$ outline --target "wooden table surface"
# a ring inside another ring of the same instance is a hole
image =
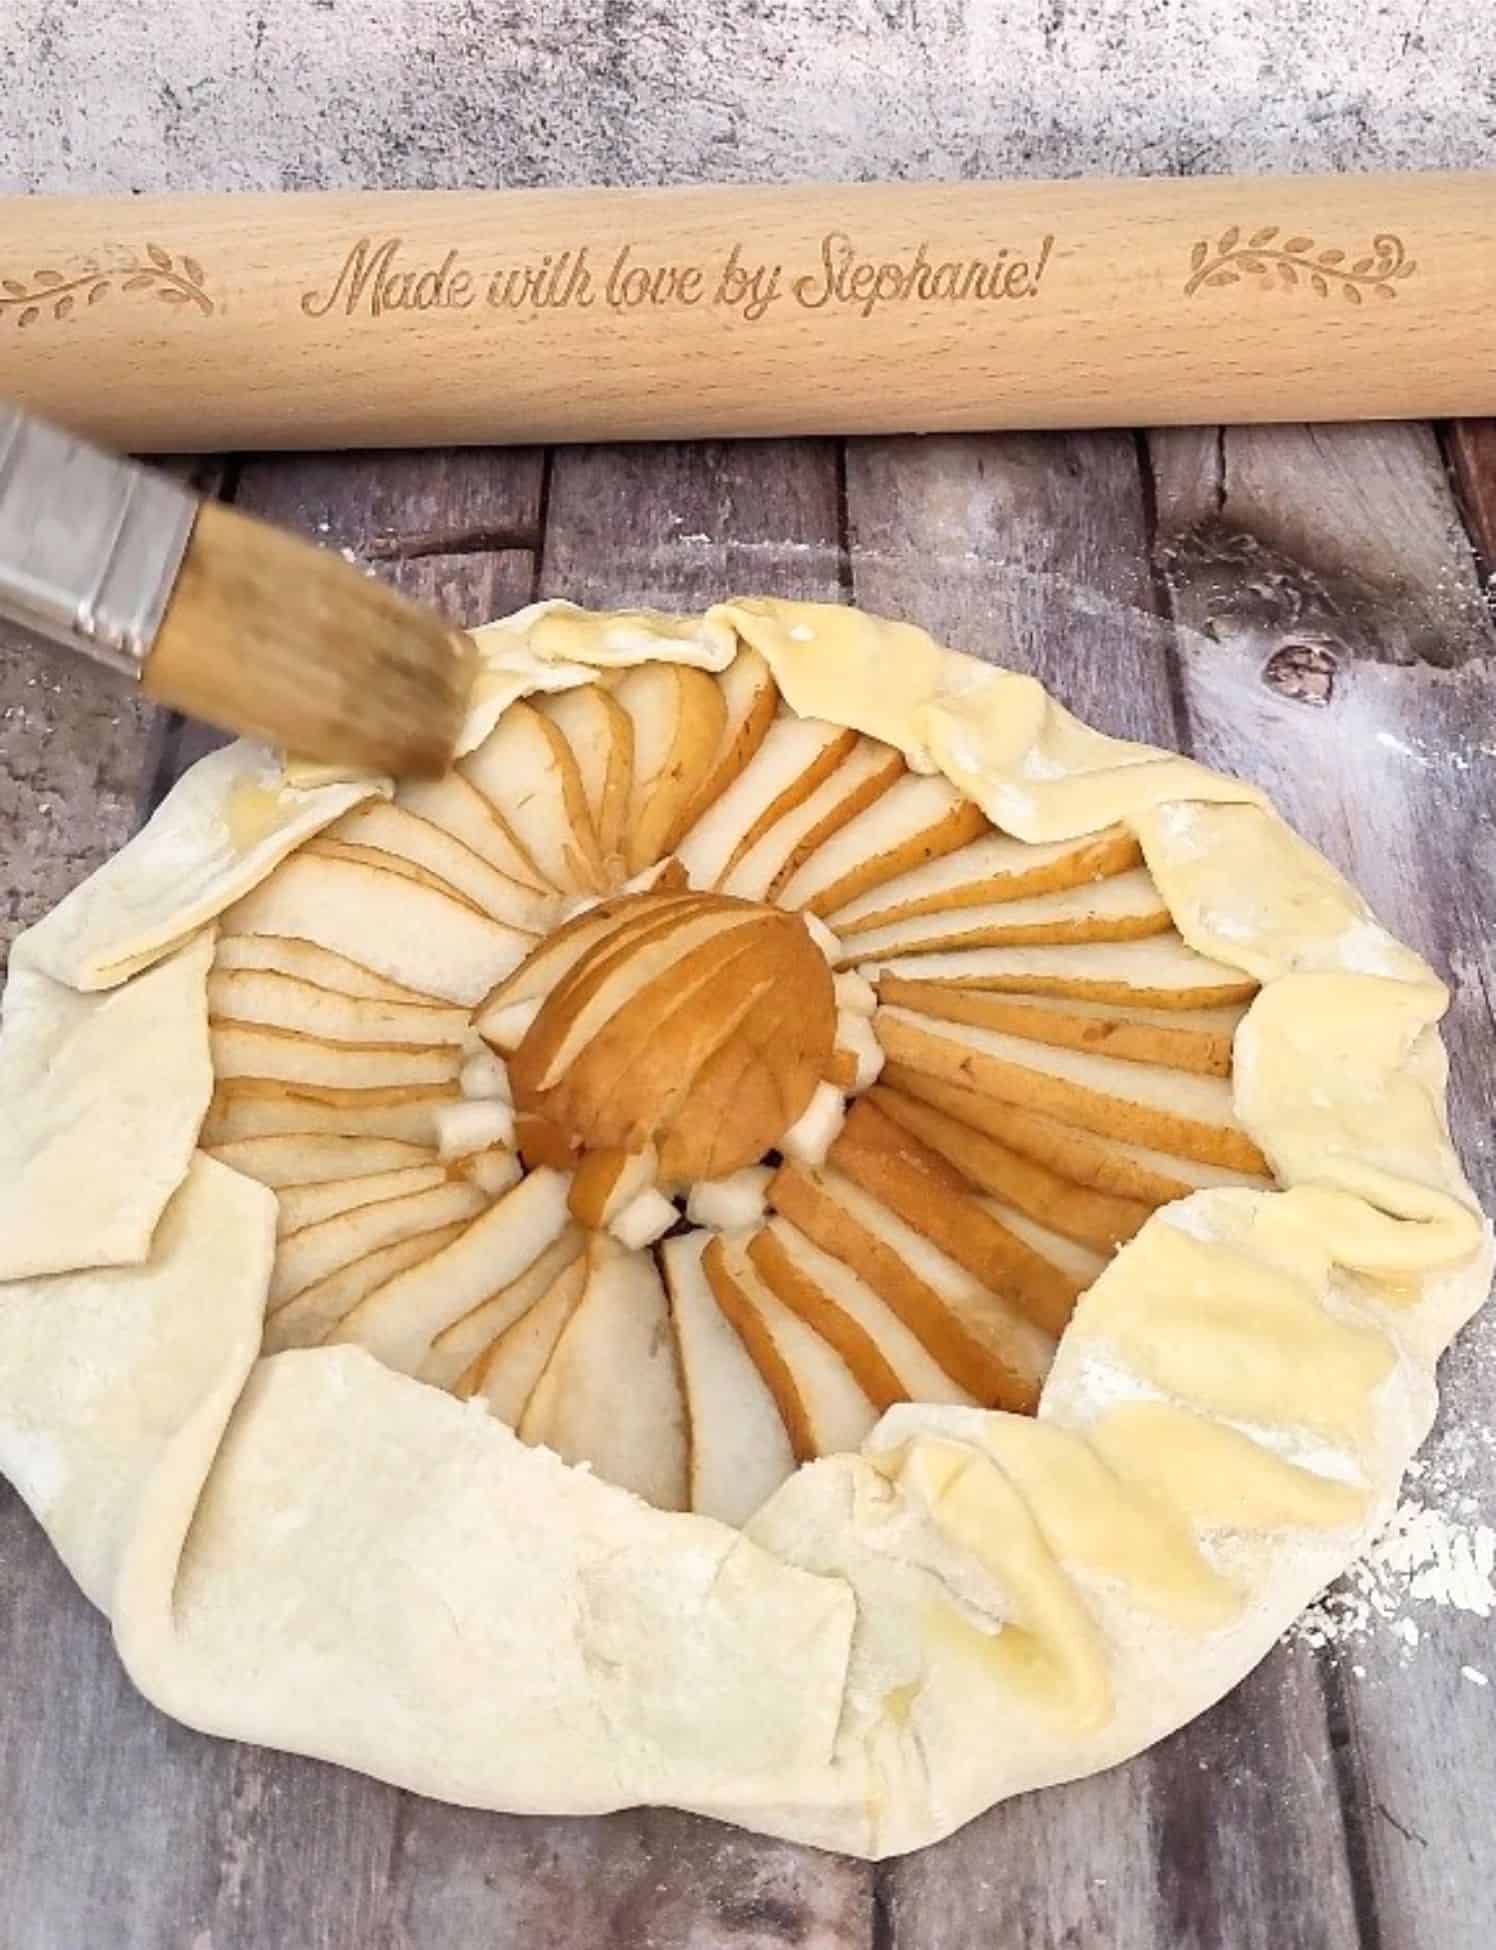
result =
[[[240,505],[303,528],[477,623],[546,592],[598,605],[698,606],[725,592],[844,599],[918,621],[949,642],[1035,673],[1092,722],[1253,776],[1455,986],[1447,1028],[1456,1130],[1481,1196],[1496,1206],[1496,632],[1488,581],[1496,560],[1496,422],[1440,427],[1289,428],[236,459],[191,463],[195,477]],[[576,1821],[495,1817],[441,1806],[325,1765],[200,1737],[166,1721],[132,1692],[93,1613],[13,1493],[0,1487],[0,1950],[529,1950],[1060,1950],[1484,1950],[1496,1940],[1496,1690],[1463,1682],[1460,1667],[1493,1668],[1492,1625],[1465,1611],[1429,1611],[1415,1658],[1388,1633],[1347,1650],[1285,1643],[1215,1711],[1126,1767],[999,1807],[941,1846],[875,1869],[658,1809]],[[0,826],[6,834],[5,937],[34,919],[131,832],[212,735],[123,695],[103,676],[8,641],[0,649]],[[1481,1318],[1445,1365],[1445,1425],[1485,1426],[1496,1337]],[[1487,1519],[1496,1507],[1496,1445],[1483,1445],[1460,1489]]]

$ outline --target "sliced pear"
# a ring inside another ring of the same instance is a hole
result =
[[[762,1221],[765,1212],[767,1188],[773,1176],[773,1166],[751,1165],[720,1178],[697,1180],[691,1186],[687,1197],[686,1216],[693,1225],[717,1231],[735,1231],[754,1227]]]
[[[362,861],[316,853],[309,845],[283,862],[258,887],[227,911],[223,923],[226,932],[296,936],[359,962],[391,981],[471,1007],[528,954],[534,939],[422,884]]]
[[[685,1411],[670,1316],[661,1279],[650,1254],[626,1252],[601,1235],[594,1235],[589,1250],[589,1269],[584,1293],[524,1411],[519,1432],[524,1441],[547,1446],[569,1463],[589,1463],[598,1475],[666,1510],[686,1509],[689,1491]]]
[[[1135,1234],[1155,1207],[1140,1199],[1122,1197],[1081,1185],[927,1102],[881,1086],[872,1092],[871,1103],[944,1159],[974,1187],[1023,1211],[1033,1220],[1107,1255]]]
[[[320,857],[369,866],[435,893],[475,913],[483,912],[478,904],[442,877],[423,865],[381,848],[336,837],[325,831],[303,842],[299,857]]]
[[[264,934],[236,934],[221,931],[215,947],[213,975],[225,975],[245,971],[263,971],[278,974],[343,997],[374,1002],[428,1008],[445,1016],[449,1006],[442,998],[389,981],[358,962],[320,947],[308,940]]]
[[[363,1346],[387,1365],[408,1374],[418,1373],[438,1335],[511,1284],[564,1234],[570,1222],[566,1204],[567,1181],[562,1174],[541,1169],[528,1175],[478,1217],[444,1252],[400,1275],[366,1297],[339,1325],[330,1339]],[[481,1205],[487,1202],[475,1187],[461,1186]]]
[[[698,1232],[670,1239],[660,1251],[680,1358],[689,1437],[690,1509],[736,1526],[744,1523],[795,1469],[795,1456],[776,1403],[736,1330],[718,1306],[701,1265],[708,1235]]]
[[[651,661],[631,669],[618,684],[614,697],[632,723],[634,764],[625,843],[626,872],[636,874],[668,852],[685,829],[690,809],[713,766],[725,728],[725,702],[721,688],[709,674],[685,665]]]
[[[925,1346],[941,1369],[983,1405],[1031,1413],[1053,1356],[1054,1341],[926,1239],[840,1173],[787,1164],[778,1171],[770,1186],[770,1204],[826,1252],[848,1264],[891,1308]]]
[[[875,1012],[879,994],[865,977],[853,970],[843,970],[834,976],[834,992],[839,1012],[862,1015],[871,1018]]]
[[[607,1229],[613,1238],[629,1250],[639,1250],[662,1238],[677,1222],[679,1214],[673,1202],[652,1185],[640,1192],[613,1216]]]
[[[484,1033],[493,1052],[508,1060],[520,1047],[544,1004],[544,997],[534,996],[521,1001],[512,1002],[496,1008],[485,1008],[477,1019],[482,1023]]]
[[[449,1181],[433,1188],[346,1211],[308,1226],[280,1240],[270,1285],[269,1306],[273,1312],[331,1273],[387,1245],[474,1216],[487,1202],[476,1187]]]
[[[595,1231],[604,1227],[640,1194],[654,1184],[658,1160],[653,1144],[636,1151],[611,1148],[586,1153],[575,1170],[569,1193],[569,1209],[581,1224]]]
[[[1050,1261],[1082,1290],[1088,1287],[1106,1267],[1109,1257],[1036,1222],[1030,1215],[997,1199],[982,1196],[978,1201],[993,1217],[1023,1240],[1039,1255]]]
[[[207,980],[209,1015],[215,1022],[267,1026],[330,1042],[418,1046],[461,1045],[468,1031],[468,1011],[443,1005],[373,1000],[334,992],[276,970],[214,967]]]
[[[1022,1108],[892,1061],[886,1064],[881,1081],[905,1095],[932,1105],[1076,1183],[1156,1207],[1198,1189],[1221,1185],[1271,1190],[1272,1180],[1261,1174],[1244,1173],[1176,1156],[1084,1129],[1042,1112]]]
[[[436,1152],[427,1146],[382,1138],[294,1133],[232,1140],[211,1147],[208,1155],[276,1190],[435,1164]]]
[[[497,810],[460,772],[452,771],[436,781],[405,781],[397,789],[396,803],[412,813],[442,828],[513,882],[547,896],[556,891],[541,872]]]
[[[473,1360],[465,1372],[451,1386],[460,1398],[480,1397],[500,1420],[517,1430],[529,1400],[584,1292],[587,1275],[587,1261],[581,1253],[551,1281],[543,1295]]]
[[[533,1113],[517,1110],[515,1119],[516,1145],[526,1166],[531,1169],[542,1166],[570,1173],[574,1170],[580,1158],[581,1148],[579,1140],[550,1119]]]
[[[241,1077],[217,1084],[199,1137],[206,1149],[236,1140],[284,1134],[399,1140],[434,1151],[438,1108],[458,1100],[457,1085],[397,1086],[386,1089],[345,1090],[327,1086],[295,1086],[277,1081]]]
[[[515,1120],[512,1106],[497,1098],[471,1099],[464,1097],[460,1102],[441,1106],[434,1116],[438,1154],[447,1163],[498,1147],[513,1151],[515,1143]]]
[[[419,1377],[443,1388],[453,1387],[461,1375],[513,1326],[525,1319],[567,1269],[579,1264],[584,1269],[585,1238],[579,1227],[568,1225],[514,1280],[453,1322],[435,1337],[418,1370]]]
[[[464,1098],[476,1101],[498,1101],[512,1106],[512,1095],[505,1062],[487,1047],[481,1047],[465,1057],[459,1075],[459,1084]]]
[[[429,871],[446,888],[451,888],[496,920],[539,935],[553,917],[555,898],[507,875],[442,826],[400,806],[376,798],[361,802],[324,831],[326,838],[374,849]]]
[[[773,1396],[797,1462],[858,1449],[877,1419],[877,1410],[839,1354],[766,1286],[749,1260],[741,1237],[714,1235],[702,1254],[702,1267],[719,1307],[734,1329]]]
[[[855,1095],[863,1093],[873,1085],[882,1069],[884,1058],[870,1019],[863,1014],[842,1010],[838,1012],[836,1037],[830,1080],[839,1090]]]
[[[808,910],[802,910],[799,916],[808,934],[822,956],[831,968],[836,969],[842,960],[842,945],[839,939],[824,921]]]
[[[747,1255],[768,1288],[840,1354],[863,1391],[880,1411],[903,1399],[973,1405],[974,1397],[949,1377],[899,1317],[849,1266],[824,1252],[786,1219],[777,1217],[751,1239]]]
[[[286,1187],[278,1195],[278,1232],[282,1237],[354,1208],[431,1189],[448,1181],[445,1168],[438,1163],[403,1167],[323,1182]]]
[[[435,1255],[462,1233],[465,1223],[460,1221],[390,1243],[334,1271],[267,1316],[261,1348],[266,1355],[288,1349],[320,1345],[328,1332],[366,1295],[403,1270]]]
[[[843,1131],[830,1153],[830,1163],[999,1295],[1019,1308],[1045,1332],[1056,1338],[1069,1321],[1077,1295],[1076,1286],[985,1211],[947,1161],[865,1099],[852,1107]]]
[[[656,916],[656,925],[631,932],[612,953],[589,964],[553,990],[541,1015],[510,1062],[511,1079],[522,1103],[527,1092],[550,1090],[560,1083],[589,1044],[601,1035],[627,1003],[661,977],[677,969],[684,979],[687,963],[695,952],[736,932],[747,936],[760,930],[761,918],[755,909],[742,904],[720,904],[699,911],[673,905]]]
[[[492,1199],[500,1197],[523,1176],[523,1167],[516,1149],[498,1145],[456,1159],[448,1169],[476,1185]]]
[[[717,678],[725,705],[723,729],[713,761],[687,813],[683,831],[694,825],[741,773],[757,751],[774,720],[780,698],[769,667],[759,653],[745,646],[740,648],[732,663]]]
[[[818,1165],[824,1162],[843,1126],[846,1114],[846,1105],[841,1091],[832,1081],[824,1080],[817,1086],[805,1111],[782,1135],[778,1148],[785,1157],[807,1165]]]
[[[1170,1011],[1049,997],[1038,999],[913,980],[886,973],[879,979],[878,992],[885,1003],[946,1020],[959,1021],[1057,1045],[1090,1050],[1123,1060],[1142,1061],[1219,1077],[1231,1074],[1233,1038],[1246,1009],[1242,1003],[1209,1009]]]
[[[221,1079],[250,1078],[281,1080],[294,1085],[331,1086],[343,1089],[379,1089],[397,1086],[455,1084],[460,1066],[460,1047],[449,1044],[426,1049],[408,1045],[368,1045],[326,1042],[299,1032],[266,1026],[220,1023],[210,1028],[210,1047],[216,1076]]]
[[[867,930],[917,915],[1030,897],[1064,888],[1080,886],[1140,866],[1143,857],[1135,836],[1119,825],[1080,839],[1046,844],[1030,844],[990,831],[966,845],[885,881],[852,899],[828,916],[840,932]]]
[[[556,724],[522,699],[510,705],[484,743],[458,763],[458,771],[490,802],[548,881],[564,891],[597,892],[607,883],[605,869],[576,757]]]
[[[740,857],[719,883],[723,892],[754,900],[773,899],[806,857],[887,790],[904,774],[902,755],[882,743],[863,736],[841,762],[802,803],[773,823]]]
[[[776,718],[748,763],[710,805],[705,808],[675,849],[694,887],[714,888],[761,834],[808,798],[856,746],[858,734],[822,721],[788,716]]]
[[[684,865],[672,854],[647,867],[624,882],[620,891],[626,893],[665,892],[682,892],[688,889],[689,884]]]
[[[872,976],[882,973],[975,989],[1061,996],[1126,1006],[1192,1010],[1250,1000],[1258,989],[1255,980],[1193,951],[1175,934],[1122,943],[989,947],[867,961],[860,972]]]
[[[1133,941],[1172,930],[1172,917],[1147,870],[1139,868],[1107,879],[1026,898],[916,915],[842,936],[842,956],[845,961],[862,962],[895,956],[995,945]]]
[[[855,896],[922,863],[953,852],[990,829],[982,810],[943,778],[910,774],[905,776],[816,850],[792,875],[781,891],[780,904],[825,916],[847,905]]]
[[[943,1023],[896,1008],[881,1007],[875,1020],[878,1037],[891,1060],[1107,1135],[1231,1169],[1265,1173],[1267,1161],[1236,1121],[1229,1080],[1050,1046],[960,1023]]]
[[[575,758],[592,822],[609,880],[622,871],[626,848],[627,826],[634,776],[634,738],[632,718],[619,701],[600,684],[587,684],[537,700],[537,707],[549,718],[569,744]]]
[[[632,933],[649,926],[665,911],[665,900],[679,900],[686,908],[706,907],[713,896],[682,893],[659,896],[643,909],[637,902],[617,898],[597,904],[564,923],[535,949],[484,997],[473,1018],[478,1033],[506,1054],[518,1046],[540,1005],[569,971],[610,935],[622,942]],[[530,1005],[528,1016],[519,1013]]]

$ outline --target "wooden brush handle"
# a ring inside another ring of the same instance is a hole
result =
[[[675,190],[238,195],[131,199],[33,198],[0,203],[0,390],[87,433],[135,450],[382,445],[1482,414],[1496,410],[1496,175],[1438,175]]]

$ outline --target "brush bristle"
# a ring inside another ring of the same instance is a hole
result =
[[[450,765],[473,674],[474,650],[469,637],[331,553],[216,503],[201,507],[168,609],[144,669],[144,687],[157,699],[208,722],[313,759],[364,766],[399,775],[436,776]]]

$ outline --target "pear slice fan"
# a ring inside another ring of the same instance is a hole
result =
[[[1268,1165],[1232,1114],[1232,1039],[1255,985],[1182,941],[1130,835],[1117,828],[1042,847],[1004,836],[949,782],[913,774],[893,747],[786,710],[764,661],[745,647],[721,675],[652,663],[510,710],[450,777],[359,808],[297,851],[224,917],[209,992],[216,1089],[203,1141],[214,1155],[276,1190],[281,1216],[265,1350],[351,1342],[656,1504],[742,1523],[801,1462],[858,1446],[880,1413],[900,1400],[1032,1410],[1076,1299],[1158,1206],[1208,1184],[1267,1185]]]

